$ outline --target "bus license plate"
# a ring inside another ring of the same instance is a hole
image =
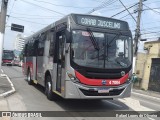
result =
[[[109,89],[101,89],[97,91],[99,92],[97,93],[109,93]]]

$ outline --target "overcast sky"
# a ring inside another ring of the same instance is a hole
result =
[[[105,2],[105,8],[101,7],[102,9],[95,11],[93,14],[109,17],[123,10],[124,10],[124,8],[119,1],[120,0],[9,0],[8,6],[8,10],[7,15],[10,15],[9,16],[6,21],[7,21],[6,29],[5,33],[4,46],[5,49],[14,49],[14,42],[17,34],[21,34],[24,36],[28,36],[48,25],[61,18],[65,15],[72,13],[86,13],[97,7],[101,5]],[[155,9],[150,11],[147,7],[143,6],[144,10],[142,14],[141,25],[142,35],[143,33],[142,38],[151,38],[156,40],[160,35],[160,0],[148,0],[143,3],[147,6]],[[135,21],[129,16],[127,11],[114,17],[115,18],[127,21],[133,33],[133,38],[134,36],[134,32],[136,25]],[[25,27],[24,33],[20,33],[16,32],[10,30],[11,23],[22,25]],[[140,0],[122,0],[123,4],[129,7],[133,5],[139,1]],[[132,14],[136,20],[137,13],[133,13],[135,12],[133,11],[137,9],[137,5],[131,9],[129,9]],[[153,33],[156,32],[158,33]]]

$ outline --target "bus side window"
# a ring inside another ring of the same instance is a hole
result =
[[[40,38],[38,44],[38,56],[43,56],[44,52],[44,48],[46,37],[46,33],[43,33]]]
[[[54,33],[52,32],[49,33],[50,44],[49,55],[52,56],[54,55],[54,50],[55,44]]]
[[[26,51],[26,56],[30,56],[30,49],[31,49],[30,45],[30,41],[28,41]]]
[[[33,46],[33,56],[37,56],[38,52],[38,40],[35,40]]]
[[[29,42],[27,48],[27,55],[29,56],[33,56],[33,40],[32,40],[30,41]]]
[[[26,44],[24,48],[24,56],[27,56],[27,48],[28,44]]]

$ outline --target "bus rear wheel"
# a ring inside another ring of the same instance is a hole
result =
[[[52,100],[56,100],[57,98],[57,96],[53,93],[52,88],[51,76],[49,75],[46,76],[45,89],[45,93],[47,97],[47,99]]]
[[[28,84],[31,85],[33,84],[33,82],[31,78],[31,74],[30,70],[28,70],[27,79]]]

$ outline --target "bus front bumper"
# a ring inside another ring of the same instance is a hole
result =
[[[7,62],[9,63],[6,62],[1,64],[4,65],[13,65],[13,63],[11,62]]]
[[[132,85],[131,81],[128,81],[124,84],[117,86],[88,86],[83,84],[77,83],[75,83],[69,80],[67,80],[66,83],[66,89],[64,98],[69,99],[104,99],[121,98],[130,97],[131,93],[131,83]]]

